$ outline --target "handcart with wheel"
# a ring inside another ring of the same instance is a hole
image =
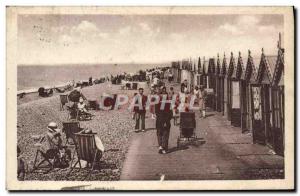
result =
[[[188,142],[196,141],[197,137],[195,134],[196,123],[195,116],[195,112],[180,112],[180,134],[177,140],[177,147],[181,147],[183,145],[181,144],[185,144]]]

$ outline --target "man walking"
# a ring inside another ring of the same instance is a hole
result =
[[[145,120],[146,108],[147,96],[143,95],[144,90],[143,88],[139,88],[139,92],[136,96],[136,103],[139,103],[139,106],[137,106],[134,108],[135,112],[135,117],[136,121],[135,128],[136,131],[140,131],[144,132],[145,130]]]
[[[168,94],[166,91],[166,87],[163,87],[160,95],[160,99],[159,103],[155,105],[155,110],[157,118],[156,119],[157,139],[158,137],[159,153],[162,154],[166,154],[168,150],[168,144],[169,136],[171,125],[170,120],[171,122],[172,114],[171,103],[172,97],[168,96]]]

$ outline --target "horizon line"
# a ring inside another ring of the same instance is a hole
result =
[[[30,64],[22,63],[18,63],[17,66],[37,66],[42,65],[40,66],[49,65],[53,66],[68,65],[116,65],[120,64],[121,65],[128,64],[132,64],[136,65],[141,64],[152,64],[150,65],[157,64],[164,64],[168,63],[169,64],[173,61],[169,61],[165,62],[117,62],[113,63],[111,62],[96,63],[39,63],[41,64],[35,63]]]

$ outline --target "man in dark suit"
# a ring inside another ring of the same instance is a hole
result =
[[[158,137],[159,153],[162,154],[166,154],[168,151],[168,143],[171,124],[170,122],[172,118],[172,114],[171,103],[172,97],[169,96],[166,90],[166,87],[163,87],[160,95],[160,99],[159,103],[155,105],[156,119],[157,139]]]
[[[136,103],[140,103],[139,106],[135,106],[134,109],[136,122],[135,127],[136,131],[140,131],[140,129],[143,133],[145,130],[145,120],[146,108],[147,96],[143,95],[144,90],[143,88],[139,88],[139,92],[136,96]],[[139,128],[141,127],[141,129]],[[141,123],[141,126],[140,125]]]

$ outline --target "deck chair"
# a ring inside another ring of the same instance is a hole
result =
[[[62,131],[65,133],[66,137],[66,144],[64,145],[70,144],[74,144],[75,142],[75,138],[74,134],[79,132],[81,131],[80,124],[78,121],[71,121],[69,122],[63,122],[63,127]],[[72,140],[73,143],[70,143],[69,139],[73,139]]]
[[[64,95],[60,95],[60,110],[64,110],[64,107],[67,102],[68,104],[68,95],[66,94],[62,94]]]
[[[80,161],[83,160],[87,162],[87,167],[90,163],[91,167],[90,170],[87,176],[85,176],[83,180],[85,180],[91,173],[94,169],[95,165],[100,162],[102,155],[101,147],[97,147],[95,139],[95,133],[89,134],[79,133],[75,133],[75,143],[77,155],[78,158],[75,164],[74,163],[73,167],[71,162],[71,169],[67,176],[67,178],[76,167],[77,163],[79,166],[79,172],[82,168],[83,169]]]
[[[55,158],[56,159],[53,155],[53,153],[55,153],[50,151],[54,149],[50,149],[46,151],[45,151],[40,147],[42,146],[41,142],[37,142],[39,143],[34,144],[34,146],[36,150],[35,158],[34,160],[33,167],[31,171],[32,172],[39,169],[49,169],[43,173],[49,173],[52,169],[53,171],[55,160],[56,162]],[[46,165],[44,164],[45,162],[49,164]],[[44,137],[42,140],[45,139]],[[37,138],[32,138],[35,139]]]
[[[88,120],[92,120],[93,115],[92,114],[83,112],[78,109],[76,109],[76,113],[77,111],[76,116],[76,121],[77,121],[80,120],[78,121]]]

